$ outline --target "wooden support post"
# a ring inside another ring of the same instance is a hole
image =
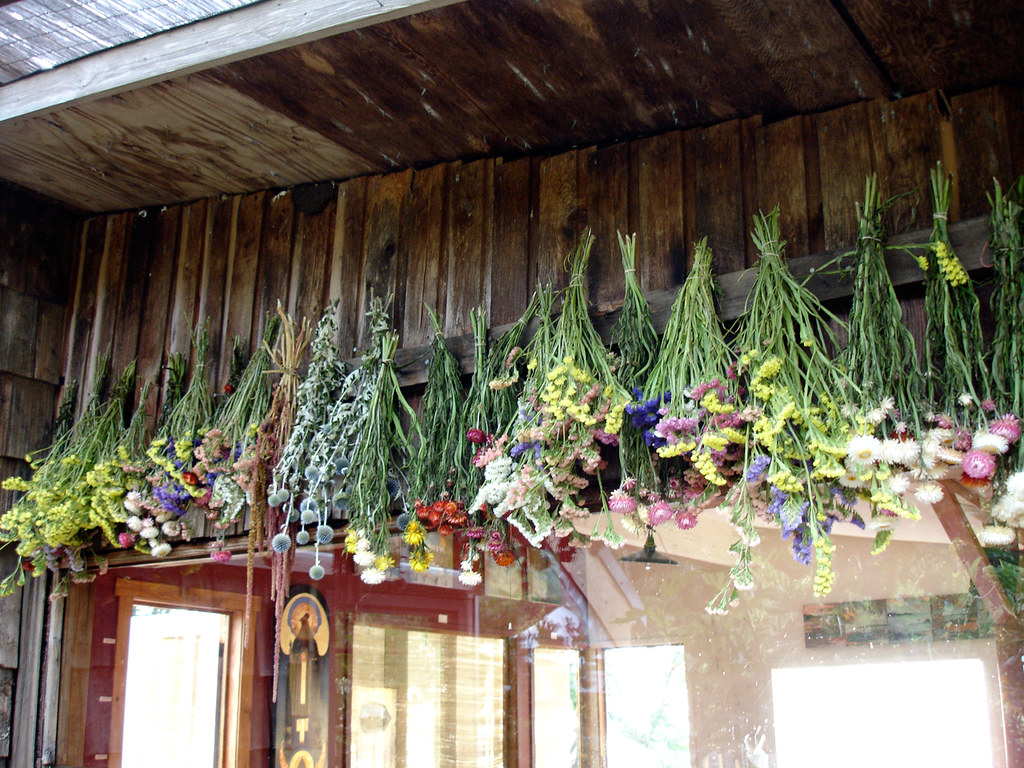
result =
[[[943,481],[944,498],[933,506],[937,516],[980,596],[993,619],[995,626],[1007,764],[1008,768],[1024,768],[1024,623],[1016,616],[1001,585],[995,577],[988,559],[966,517],[957,495],[962,489],[952,481]]]

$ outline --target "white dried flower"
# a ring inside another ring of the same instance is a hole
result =
[[[937,483],[929,482],[921,485],[915,492],[915,497],[920,503],[933,504],[941,501],[944,495],[942,488]]]
[[[1009,442],[1004,436],[992,433],[986,430],[980,430],[974,434],[972,442],[972,450],[977,450],[992,454],[1005,454],[1009,447]]]
[[[360,572],[360,577],[363,582],[370,585],[377,585],[381,583],[385,580],[385,571],[373,567],[369,567]]]
[[[171,549],[172,549],[170,544],[166,542],[162,542],[151,546],[150,555],[157,557],[163,557],[170,553]]]
[[[137,533],[140,532],[143,526],[143,523],[141,518],[137,516],[131,516],[125,521],[128,528],[130,530]]]
[[[458,577],[460,583],[467,586],[474,586],[479,585],[482,581],[482,575],[474,570],[461,570]]]
[[[353,560],[356,565],[366,568],[373,566],[376,561],[376,554],[367,549],[357,549],[357,550],[353,555]]]
[[[866,464],[875,463],[881,454],[882,444],[876,437],[869,435],[857,435],[849,440],[847,444],[847,457],[853,461],[862,464]]]
[[[907,473],[899,473],[890,477],[888,481],[888,487],[891,492],[897,495],[903,495],[909,489],[910,483],[910,479]]]
[[[1024,469],[1013,473],[1007,478],[1005,487],[1008,495],[1024,500]]]
[[[994,547],[1005,547],[1014,544],[1016,540],[1016,533],[1013,529],[1004,526],[986,525],[978,532],[978,540],[983,546]]]

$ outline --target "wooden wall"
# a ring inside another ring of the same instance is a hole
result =
[[[64,333],[76,220],[67,210],[11,188],[0,186],[0,478],[27,473],[25,454],[45,447],[48,443],[64,364]],[[45,622],[47,616],[46,579],[37,579],[27,588],[0,600],[0,768],[10,765],[30,765],[36,750],[36,729],[40,692]],[[0,551],[0,579],[18,565],[11,546]],[[10,508],[12,493],[0,490],[0,512]]]
[[[591,295],[599,310],[611,309],[621,300],[622,278],[614,231],[638,232],[639,275],[645,289],[653,291],[679,285],[686,273],[690,242],[705,234],[712,240],[717,273],[727,275],[754,265],[754,255],[747,234],[753,213],[779,204],[790,257],[849,246],[855,233],[854,203],[861,197],[865,174],[878,172],[883,196],[915,190],[920,194],[902,199],[889,213],[893,232],[929,226],[928,171],[940,158],[956,175],[953,221],[985,215],[993,175],[1005,185],[1024,170],[1024,122],[1019,91],[994,88],[947,98],[933,92],[893,102],[863,102],[832,111],[769,123],[756,118],[535,158],[473,160],[298,189],[212,198],[176,206],[110,214],[76,222],[64,211],[0,189],[0,478],[25,469],[21,456],[46,444],[61,380],[79,379],[88,392],[97,353],[111,352],[116,370],[137,357],[141,381],[162,380],[168,355],[189,349],[189,332],[200,318],[209,317],[212,331],[210,386],[218,392],[226,377],[231,338],[239,334],[254,348],[265,316],[280,299],[293,315],[316,318],[329,298],[341,298],[340,344],[354,353],[366,336],[362,315],[370,294],[394,294],[393,317],[407,349],[425,343],[431,330],[424,304],[441,312],[447,336],[469,331],[469,310],[482,304],[492,324],[510,323],[520,314],[538,280],[564,285],[563,259],[584,227],[592,227],[597,237],[590,277]],[[33,660],[33,690],[18,691],[19,701],[38,702],[43,584],[21,596],[34,615],[30,645],[22,635],[21,657]],[[14,681],[18,648],[5,640],[0,646],[0,734]],[[155,387],[145,407],[155,417],[162,397]],[[22,608],[7,601],[0,631]],[[32,753],[35,716],[21,742]],[[11,745],[0,735],[0,767]]]
[[[470,308],[483,305],[492,324],[511,323],[521,312],[538,280],[564,285],[563,259],[584,227],[592,227],[597,237],[590,277],[591,295],[599,310],[621,301],[622,279],[615,230],[638,232],[639,278],[648,291],[678,285],[685,276],[690,242],[705,234],[711,239],[718,274],[731,273],[752,265],[754,254],[747,234],[752,214],[780,203],[789,256],[800,256],[851,244],[855,231],[854,203],[861,198],[865,174],[878,172],[883,196],[916,190],[889,213],[893,232],[929,226],[928,171],[939,158],[957,174],[952,220],[985,214],[993,175],[1005,184],[1024,169],[1024,128],[1018,91],[995,88],[949,98],[933,92],[893,102],[863,102],[825,113],[769,123],[753,118],[605,146],[574,149],[552,156],[511,160],[480,159],[279,192],[266,191],[91,218],[85,223],[77,255],[78,270],[64,375],[88,382],[96,353],[111,349],[116,370],[137,356],[141,380],[160,378],[169,354],[187,349],[190,330],[201,317],[210,317],[212,330],[211,386],[219,389],[227,375],[227,350],[236,333],[256,344],[265,314],[281,300],[293,315],[315,318],[329,298],[341,298],[340,342],[346,351],[358,348],[366,335],[362,315],[370,294],[394,294],[394,321],[405,348],[425,343],[431,330],[424,304],[440,311],[447,336],[468,333]],[[155,415],[161,394],[154,388],[146,407]]]

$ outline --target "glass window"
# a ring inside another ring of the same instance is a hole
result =
[[[220,765],[221,734],[228,618],[227,614],[135,604],[130,621],[126,679],[122,764],[126,766],[148,765],[152,768],[175,768],[182,765],[211,767]],[[154,730],[160,733],[159,747],[154,741]]]

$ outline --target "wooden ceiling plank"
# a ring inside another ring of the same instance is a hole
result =
[[[80,103],[231,62],[379,23],[402,16],[439,8],[456,0],[278,0],[256,4],[98,53],[0,87],[0,124],[16,118],[45,113],[59,107]]]
[[[32,118],[22,123],[19,131],[5,131],[0,137],[0,161],[6,176],[53,197],[97,212],[191,200],[216,194],[285,186],[315,178],[353,176],[373,170],[362,159],[313,131],[204,76],[193,76],[95,103],[67,109],[46,118]]]
[[[938,88],[954,91],[977,87],[985,83],[1019,81],[1021,73],[1020,47],[1024,41],[1024,19],[1018,0],[932,0],[924,4],[918,0],[839,0],[858,27],[902,94],[911,94]]]

